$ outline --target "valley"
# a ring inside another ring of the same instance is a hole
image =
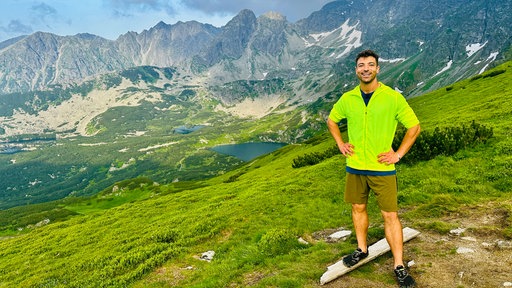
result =
[[[303,126],[309,117],[305,117],[303,108],[296,109],[281,100],[277,102],[267,101],[275,96],[270,95],[229,106],[213,98],[207,97],[202,86],[190,84],[188,76],[182,76],[178,73],[170,74],[156,67],[143,67],[130,71],[129,78],[110,75],[104,75],[72,89],[53,91],[58,95],[65,95],[37,113],[23,113],[21,109],[9,116],[1,117],[4,129],[2,148],[6,152],[0,155],[0,174],[8,180],[0,182],[0,189],[7,192],[0,195],[0,209],[55,200],[70,196],[85,196],[95,194],[121,180],[138,177],[149,177],[159,183],[204,179],[224,173],[242,163],[240,159],[211,151],[216,145],[249,142],[292,142],[307,136],[289,137],[292,130],[303,131],[294,135],[308,134],[313,121],[302,128],[294,126],[301,121]],[[34,141],[45,136],[52,141]],[[265,102],[267,108],[254,108]],[[254,127],[255,121],[262,124]]]

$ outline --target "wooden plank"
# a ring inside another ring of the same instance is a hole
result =
[[[385,238],[375,243],[368,248],[369,253],[368,257],[362,260],[355,265],[349,268],[344,265],[342,259],[327,268],[327,271],[321,276],[320,281],[321,285],[325,284],[367,263],[389,251],[390,251],[390,247],[388,243]],[[403,242],[406,242],[418,236],[420,232],[411,228],[407,227],[403,229]]]

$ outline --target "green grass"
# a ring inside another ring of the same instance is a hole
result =
[[[23,232],[0,239],[0,287],[283,287],[316,287],[326,267],[353,248],[354,237],[343,243],[329,244],[319,241],[306,246],[295,242],[298,236],[311,240],[314,232],[327,228],[352,227],[349,206],[343,203],[344,161],[341,156],[334,156],[315,165],[292,169],[293,159],[306,154],[323,152],[335,144],[327,133],[322,132],[313,140],[303,144],[291,145],[208,180],[162,185],[130,186],[128,179],[122,193],[108,193],[111,189],[91,198],[79,199],[60,208],[75,212],[41,227],[24,228]],[[494,128],[494,137],[485,144],[457,152],[454,156],[439,156],[432,160],[411,165],[398,165],[399,199],[403,219],[408,226],[443,233],[452,228],[442,217],[454,217],[460,210],[490,201],[503,202],[499,209],[506,215],[512,215],[510,200],[512,149],[511,141],[512,63],[497,67],[506,73],[457,83],[448,91],[444,89],[410,100],[425,130],[432,130],[437,126],[444,127],[474,120]],[[371,264],[350,275],[388,284],[394,281],[391,274],[384,273]],[[383,237],[382,222],[378,209],[371,205],[370,214],[371,221],[370,238],[375,241]],[[509,221],[501,227],[489,227],[504,237],[511,237],[511,226]],[[211,263],[195,259],[208,249],[217,252]],[[391,256],[387,254],[376,261],[381,265]]]

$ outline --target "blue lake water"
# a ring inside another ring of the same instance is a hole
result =
[[[198,130],[204,127],[204,125],[197,125],[193,126],[180,126],[174,129],[173,131],[174,133],[183,134],[188,134]]]
[[[270,153],[288,144],[284,143],[262,142],[248,142],[250,143],[234,144],[220,145],[210,149],[216,152],[228,155],[233,156],[244,161],[249,161],[253,159],[262,155]]]

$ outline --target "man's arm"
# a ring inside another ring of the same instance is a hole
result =
[[[379,154],[379,163],[392,164],[397,163],[410,149],[414,143],[420,133],[421,129],[419,124],[410,128],[409,128],[404,136],[400,145],[396,152],[391,149],[389,152]]]
[[[402,141],[400,146],[397,150],[396,152],[399,156],[401,158],[408,152],[416,140],[419,135],[421,130],[420,125],[420,124],[417,125],[412,127],[408,129]]]
[[[327,126],[339,149],[342,154],[347,157],[353,154],[353,145],[347,142],[343,142],[340,129],[339,128],[338,123],[335,122],[329,118],[327,121]]]

